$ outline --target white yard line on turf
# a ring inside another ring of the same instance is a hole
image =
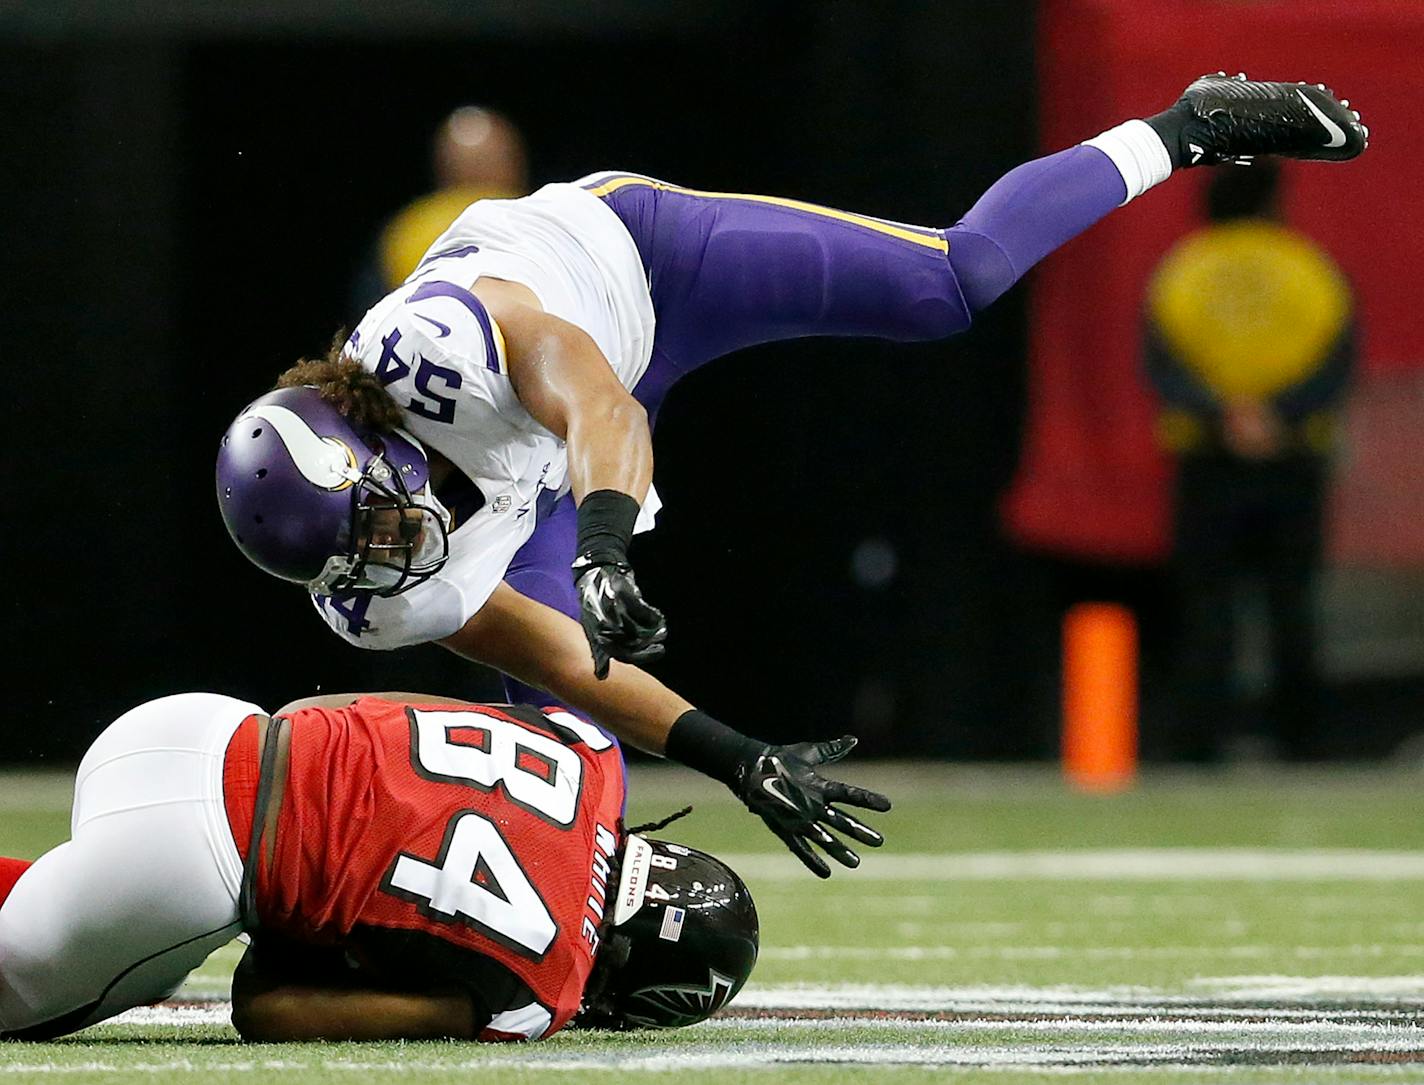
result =
[[[1413,1051],[1417,1047],[1373,1040],[1366,1049],[1334,1044],[1224,1045],[1157,1043],[1096,1045],[1072,1048],[1040,1043],[975,1046],[961,1044],[893,1045],[837,1044],[800,1046],[779,1042],[694,1047],[654,1054],[612,1052],[600,1055],[553,1049],[541,1053],[513,1054],[507,1049],[488,1050],[479,1057],[445,1060],[426,1058],[370,1061],[324,1056],[315,1048],[310,1059],[262,1059],[213,1062],[186,1059],[131,1063],[93,1061],[67,1065],[34,1062],[0,1065],[0,1075],[90,1074],[95,1073],[146,1075],[179,1071],[206,1073],[260,1073],[312,1071],[397,1075],[422,1075],[518,1069],[546,1071],[606,1070],[676,1073],[793,1064],[918,1065],[995,1070],[1039,1069],[1100,1072],[1115,1067],[1165,1069],[1237,1060],[1259,1066],[1277,1057],[1315,1053],[1348,1055],[1356,1052]]]
[[[1201,1020],[1197,1018],[1156,1016],[1156,1006],[1152,1016],[1105,1016],[1008,1020],[998,1017],[955,1017],[951,1019],[847,1016],[805,1018],[789,1017],[743,1018],[719,1016],[698,1027],[708,1031],[731,1033],[791,1031],[797,1034],[847,1030],[922,1033],[1026,1033],[1065,1037],[1089,1034],[1120,1038],[1126,1032],[1165,1039],[1189,1035],[1194,1041],[1210,1041],[1231,1046],[1267,1044],[1319,1046],[1342,1045],[1374,1049],[1385,1043],[1407,1050],[1424,1049],[1424,1026],[1416,1025],[1409,1014],[1401,1013],[1385,1021],[1364,1020],[1332,1021],[1314,1017]]]
[[[1424,1002],[1424,975],[1411,975],[1367,978],[1352,976],[1329,976],[1300,977],[1280,975],[1267,975],[1216,977],[1191,981],[1192,987],[1211,992],[1212,997],[1236,1000],[1267,1001],[1271,1000],[1354,1001],[1396,999]],[[1424,1008],[1416,1007],[1417,1019],[1424,1023]]]
[[[1205,1013],[1204,1003],[1211,1003],[1214,1013],[1229,1012],[1229,1007],[1273,1001],[1281,1013],[1323,1014],[1328,1011],[1317,1003],[1397,1003],[1406,1011],[1419,1014],[1424,1007],[1424,975],[1373,977],[1336,976],[1295,977],[1277,976],[1212,977],[1188,981],[1183,992],[1128,985],[1099,988],[1068,986],[955,986],[818,984],[750,985],[737,995],[736,1007],[772,1010],[833,1010],[1015,1012],[1076,1013],[1101,1009],[1115,1013],[1158,1011],[1177,1006],[1188,1012]]]
[[[175,1027],[198,1027],[226,1025],[230,1023],[231,1007],[226,1001],[209,1004],[165,1004],[135,1008],[124,1013],[113,1019],[110,1024]]]
[[[1424,958],[1424,945],[1399,945],[1394,943],[1332,946],[1264,945],[1192,946],[1098,946],[1076,947],[1046,946],[984,946],[908,945],[881,947],[820,945],[767,946],[759,952],[759,960],[796,961],[817,960],[898,961],[990,960],[998,961],[1083,960],[1092,961],[1204,960],[1221,958],[1247,960],[1288,956],[1300,960],[1343,959]]]
[[[1271,975],[1223,977],[1190,981],[1182,992],[1131,986],[1105,988],[1002,986],[824,985],[749,985],[735,1000],[736,1011],[832,1011],[842,1025],[884,1022],[876,1014],[913,1012],[987,1014],[983,1027],[1028,1027],[1026,1023],[990,1020],[994,1015],[1063,1015],[1077,1020],[1043,1023],[1044,1030],[1100,1029],[1131,1018],[1156,1017],[1162,1030],[1227,1028],[1222,1022],[1202,1018],[1238,1019],[1231,1027],[1252,1027],[1240,1018],[1270,1018],[1274,1028],[1379,1029],[1386,1023],[1417,1026],[1424,1021],[1424,976],[1362,977],[1343,976],[1297,977]],[[222,1026],[228,1023],[230,1007],[224,1000],[205,1003],[174,1003],[135,1009],[114,1020],[114,1024],[180,1027]],[[708,1027],[735,1029],[753,1026],[750,1022],[722,1018]],[[767,1027],[808,1019],[765,1018]],[[1424,1030],[1413,1028],[1414,1043],[1424,1045]],[[960,1019],[952,1024],[979,1028]]]
[[[1304,881],[1344,880],[1399,881],[1424,879],[1424,852],[1335,849],[1168,848],[1150,849],[875,854],[855,873],[856,881],[954,881],[1012,879],[1086,880],[1119,879],[1176,881],[1181,880]],[[749,881],[804,879],[804,869],[791,856],[775,853],[725,855],[723,859]]]

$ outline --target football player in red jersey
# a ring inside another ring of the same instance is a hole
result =
[[[454,1037],[485,1040],[542,1039],[574,1020],[603,1027],[678,1026],[704,1019],[735,995],[751,971],[759,945],[756,912],[745,886],[729,868],[703,853],[624,830],[625,781],[620,751],[602,731],[557,708],[478,705],[410,694],[344,695],[298,701],[270,717],[252,704],[212,694],[181,694],[142,704],[113,723],[89,749],[77,773],[71,839],[31,864],[0,859],[0,1038],[46,1040],[168,996],[210,952],[245,931],[252,940],[233,980],[233,1022],[245,1039],[264,1040]]]

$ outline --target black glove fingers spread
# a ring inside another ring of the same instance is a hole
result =
[[[855,739],[849,736],[832,741],[801,743],[789,746],[767,746],[743,762],[732,788],[807,867],[820,877],[829,877],[831,868],[816,848],[840,865],[853,869],[862,861],[856,851],[832,829],[853,842],[876,848],[884,843],[881,834],[830,803],[842,802],[875,810],[888,810],[890,803],[884,796],[819,776],[814,766],[839,760],[855,746]]]
[[[813,873],[818,877],[825,879],[831,876],[830,866],[819,856],[815,853],[805,841],[792,830],[785,829],[770,821],[766,821],[768,825],[798,859]]]
[[[858,740],[853,736],[846,735],[839,739],[822,742],[814,744],[817,756],[814,761],[808,760],[813,764],[829,764],[840,760],[849,754],[857,744]]]
[[[851,868],[859,867],[860,861],[859,856],[843,842],[817,824],[814,828],[813,838],[821,848],[841,865]]]
[[[885,812],[891,809],[891,802],[889,798],[881,794],[836,781],[829,781],[825,791],[826,798],[830,802],[846,804],[879,812]]]
[[[882,835],[849,815],[832,807],[827,807],[824,821],[839,832],[867,846],[878,847],[885,841]]]

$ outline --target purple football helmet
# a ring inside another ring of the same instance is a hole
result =
[[[292,387],[269,392],[245,408],[223,436],[216,465],[217,497],[226,527],[241,551],[259,568],[323,596],[364,589],[385,597],[398,594],[431,577],[448,558],[447,516],[429,491],[429,464],[421,446],[406,432],[380,433],[360,431],[313,387]]]

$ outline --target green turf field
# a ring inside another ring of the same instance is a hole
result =
[[[371,1075],[415,1081],[614,1082],[640,1073],[721,1082],[1055,1082],[1064,1079],[1121,1083],[1424,1081],[1424,778],[1417,772],[1255,772],[1147,777],[1131,794],[1107,797],[1073,795],[1049,771],[875,766],[849,776],[893,794],[897,809],[878,820],[890,843],[861,868],[822,884],[803,871],[728,795],[678,769],[636,772],[629,820],[657,818],[690,800],[698,809],[665,834],[714,851],[745,873],[762,916],[763,953],[752,982],[723,1018],[670,1034],[562,1034],[543,1044],[499,1047],[452,1044],[245,1046],[227,1026],[223,999],[237,947],[222,951],[190,979],[181,1003],[141,1011],[58,1044],[0,1046],[0,1080],[87,1082],[348,1082]],[[0,775],[0,854],[36,854],[67,831],[67,781],[59,777]]]

